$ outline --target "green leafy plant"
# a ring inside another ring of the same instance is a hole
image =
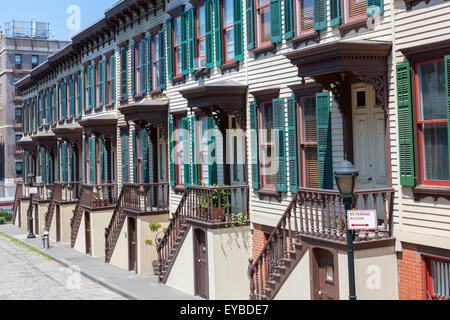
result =
[[[229,191],[219,190],[214,190],[211,192],[209,192],[201,196],[201,204],[202,208],[207,209],[209,208],[212,203],[212,208],[222,208],[226,209],[231,207],[231,203],[229,201],[230,192]],[[212,187],[214,188],[219,187],[226,187],[223,185],[213,185]]]
[[[158,221],[154,221],[149,224],[149,228],[153,233],[158,232],[161,228],[162,226]],[[155,241],[151,240],[145,240],[146,245],[153,246],[155,243]],[[156,236],[155,239],[156,241]]]
[[[0,212],[0,218],[4,218],[6,221],[10,221],[12,218],[12,213],[10,212]]]
[[[6,218],[4,217],[0,217],[0,225],[3,224],[7,223],[6,222]]]
[[[245,217],[244,213],[240,213],[234,214],[235,213],[231,213],[226,216],[228,216],[226,220],[226,221],[230,222],[226,224],[226,227],[241,227],[246,225],[248,221],[247,220]]]

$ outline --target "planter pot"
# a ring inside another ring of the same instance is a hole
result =
[[[220,209],[218,208],[213,208],[213,216],[214,222],[218,222],[220,219]]]
[[[153,262],[152,260],[152,263],[154,275],[159,275],[159,265],[158,260],[154,260]]]
[[[106,199],[104,199],[103,203],[105,207],[109,205],[109,201]]]

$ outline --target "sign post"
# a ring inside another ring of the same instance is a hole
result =
[[[348,222],[348,226],[349,230],[377,230],[377,214],[376,210],[349,210],[347,213]]]

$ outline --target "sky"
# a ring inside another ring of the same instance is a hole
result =
[[[0,24],[1,28],[5,33],[5,24],[7,21],[16,20],[28,21],[32,20],[36,21],[49,22],[50,33],[52,34],[51,38],[58,40],[64,40],[69,41],[76,31],[80,31],[86,28],[102,18],[106,10],[110,8],[120,0],[21,0],[17,0],[7,1],[3,0],[0,12]]]

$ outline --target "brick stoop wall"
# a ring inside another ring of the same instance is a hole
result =
[[[254,261],[257,259],[260,254],[266,243],[265,233],[261,230],[261,225],[256,224],[252,224],[254,228],[252,233],[253,235],[252,256],[252,257]]]
[[[422,255],[416,250],[416,245],[408,243],[402,243],[403,247],[403,251],[397,254],[398,264],[398,278],[399,300],[423,300],[425,297],[424,278],[423,269],[424,265]]]

